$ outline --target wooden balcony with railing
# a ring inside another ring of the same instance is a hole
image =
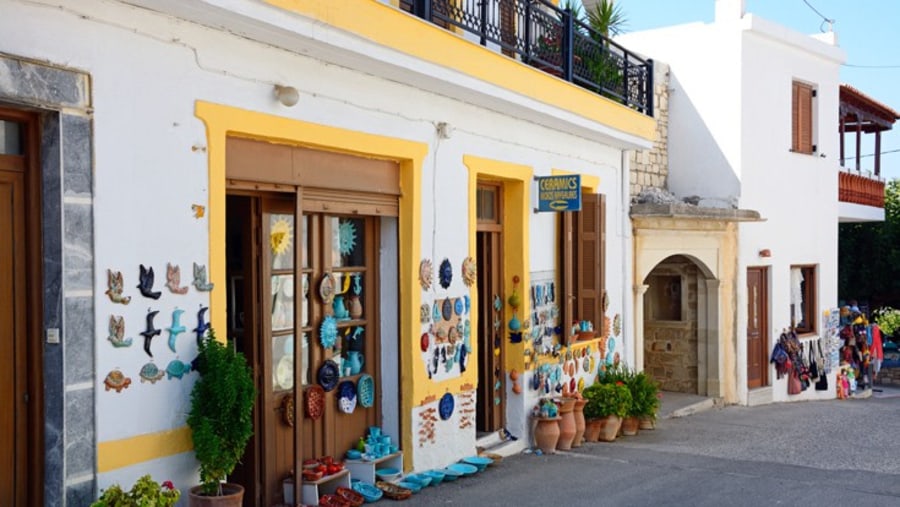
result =
[[[885,186],[884,181],[853,172],[841,171],[839,174],[839,201],[843,202],[875,207],[884,208]]]

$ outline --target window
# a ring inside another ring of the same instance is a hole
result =
[[[563,322],[590,321],[597,331],[604,329],[603,312],[601,307],[605,280],[605,196],[598,194],[582,193],[582,211],[561,213],[562,233],[562,280],[564,299],[560,302],[562,310]]]
[[[649,285],[648,296],[650,304],[649,307],[649,314],[650,320],[659,321],[682,321],[682,280],[681,276],[673,275],[651,275],[649,278]]]
[[[813,142],[814,135],[813,128],[813,100],[816,96],[816,90],[809,84],[794,81],[792,85],[792,151],[798,153],[811,154],[816,151],[816,146]]]
[[[816,333],[817,304],[816,299],[816,266],[792,266],[790,271],[791,303],[790,309],[791,323],[798,334]]]

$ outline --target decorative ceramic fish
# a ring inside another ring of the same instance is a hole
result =
[[[180,267],[177,265],[172,265],[171,263],[167,263],[167,280],[166,287],[173,293],[182,295],[187,293],[190,288],[187,286],[180,286]]]
[[[169,337],[168,344],[170,349],[174,352],[176,352],[175,342],[178,334],[186,331],[186,327],[180,323],[180,317],[185,311],[178,308],[173,310],[172,319],[172,323],[171,327],[165,329],[169,332]]]
[[[159,312],[157,309],[153,311],[148,311],[146,318],[146,330],[140,333],[144,338],[144,350],[152,359],[153,355],[150,349],[152,338],[161,334],[161,330],[155,328],[153,320]]]
[[[112,315],[111,314],[109,322],[109,336],[108,338],[114,347],[118,348],[131,346],[133,341],[132,338],[124,338],[124,332],[125,328],[124,319],[122,316],[117,317]]]
[[[194,277],[193,284],[199,291],[211,291],[215,287],[213,283],[208,282],[207,269],[205,265],[198,265],[197,263],[193,263],[193,273]]]
[[[123,296],[122,292],[124,287],[123,277],[121,272],[118,271],[114,272],[108,269],[108,290],[105,292],[109,297],[112,302],[128,305],[131,299],[131,296]]]
[[[155,277],[152,266],[148,269],[141,263],[140,268],[139,283],[137,286],[143,296],[152,299],[159,299],[161,292],[152,290]]]

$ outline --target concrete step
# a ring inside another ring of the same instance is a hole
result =
[[[495,454],[503,457],[507,457],[519,453],[526,448],[526,443],[520,439],[514,440],[503,437],[503,430],[484,435],[476,440],[476,448],[479,454],[485,453],[490,454]]]
[[[690,416],[713,408],[717,405],[721,404],[721,399],[707,398],[702,400],[674,410],[670,413],[664,416],[664,418],[676,418]]]

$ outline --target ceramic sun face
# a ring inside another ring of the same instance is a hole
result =
[[[420,284],[425,291],[430,290],[431,286],[432,286],[434,274],[433,273],[433,267],[432,263],[430,259],[424,259],[420,262],[419,275],[419,280]]]
[[[477,265],[475,261],[472,257],[466,257],[463,262],[462,267],[462,274],[463,280],[466,286],[470,287],[476,283],[477,277]]]

